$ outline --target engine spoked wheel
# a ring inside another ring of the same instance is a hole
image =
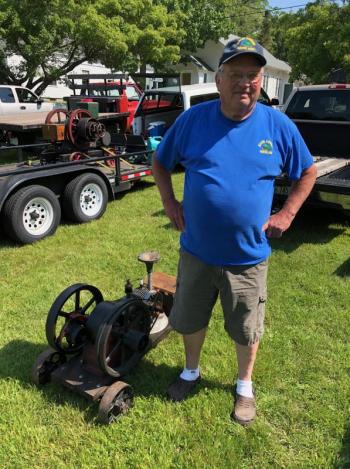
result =
[[[86,328],[86,323],[89,316],[98,303],[103,302],[103,296],[99,289],[89,284],[75,284],[64,290],[55,300],[49,311],[46,323],[46,336],[50,346],[59,352],[66,354],[79,353],[88,340],[88,332]]]
[[[57,108],[50,111],[47,115],[45,120],[45,124],[60,123],[65,123],[68,118],[70,113],[65,109],[61,108]]]
[[[79,120],[83,118],[92,118],[92,114],[88,111],[83,109],[78,109],[71,111],[71,112],[67,121],[66,126],[66,135],[70,143],[75,146],[77,145],[78,138],[77,137],[77,129]]]
[[[151,315],[148,307],[142,300],[130,298],[122,302],[106,323],[101,326],[96,342],[97,357],[99,365],[104,372],[113,377],[120,377],[125,375],[135,366],[145,353],[149,344],[149,334],[151,326]]]
[[[134,395],[132,387],[126,383],[121,381],[117,381],[110,386],[104,394],[100,402],[98,414],[98,421],[102,424],[110,424],[121,417],[124,414],[132,407]]]
[[[51,373],[62,364],[66,362],[65,356],[53,349],[49,348],[42,352],[37,358],[32,368],[31,374],[31,378],[34,384],[38,385],[37,386],[45,384],[50,381],[51,377]]]

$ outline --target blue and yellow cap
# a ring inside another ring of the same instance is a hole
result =
[[[253,38],[247,37],[243,37],[234,39],[228,42],[225,47],[222,55],[219,61],[219,66],[240,55],[252,55],[256,57],[260,62],[262,66],[266,65],[266,60],[264,54],[263,47],[257,42]]]

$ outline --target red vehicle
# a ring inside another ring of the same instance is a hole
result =
[[[65,98],[68,104],[68,109],[73,108],[72,103],[77,102],[91,101],[99,103],[99,112],[129,112],[130,114],[127,120],[127,128],[130,129],[138,103],[142,94],[142,90],[137,83],[128,79],[125,75],[117,74],[83,74],[81,75],[69,75],[70,85],[73,91],[74,95]]]

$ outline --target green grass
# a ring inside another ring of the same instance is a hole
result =
[[[97,425],[97,406],[64,388],[51,383],[38,389],[30,380],[31,367],[39,353],[47,347],[44,328],[48,310],[57,295],[70,284],[84,282],[96,285],[108,300],[123,296],[123,287],[126,277],[136,281],[144,276],[144,266],[136,260],[137,253],[147,249],[159,249],[162,259],[155,269],[176,275],[178,251],[178,234],[170,228],[162,209],[156,187],[149,181],[111,203],[102,219],[87,225],[61,225],[55,236],[31,246],[19,247],[0,239],[0,324],[0,468],[7,468],[217,468],[350,468],[350,360],[349,338],[350,324],[350,228],[343,219],[335,214],[303,212],[282,239],[273,241],[274,250],[270,263],[266,331],[259,352],[254,376],[258,399],[258,418],[252,427],[245,429],[231,422],[229,415],[232,407],[231,389],[236,370],[233,346],[224,332],[220,307],[215,308],[201,360],[203,381],[198,393],[182,404],[169,403],[165,398],[165,390],[183,364],[182,342],[175,332],[171,334],[145,357],[127,379],[136,392],[135,406],[118,422],[108,427]],[[176,191],[181,192],[183,174],[176,174]]]

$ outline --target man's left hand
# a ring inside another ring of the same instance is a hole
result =
[[[294,218],[294,215],[288,211],[281,209],[280,211],[270,216],[268,220],[263,226],[262,231],[266,231],[266,236],[270,238],[278,238],[282,236],[283,232],[287,230],[290,226]]]

